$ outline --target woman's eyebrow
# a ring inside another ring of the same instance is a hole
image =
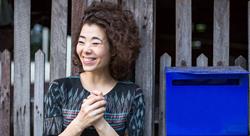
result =
[[[92,40],[100,40],[102,43],[103,40],[101,38],[97,37],[92,37]]]
[[[83,38],[85,39],[86,37],[81,35],[78,37]]]

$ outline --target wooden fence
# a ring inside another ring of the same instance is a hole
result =
[[[20,136],[28,136],[33,135],[38,136],[42,136],[43,130],[43,100],[45,88],[44,87],[44,72],[45,74],[44,66],[45,60],[43,51],[38,51],[35,56],[35,79],[33,108],[31,101],[31,96],[30,77],[30,33],[31,11],[31,0],[15,0],[14,5],[14,89],[11,93],[10,84],[10,54],[7,50],[1,53],[1,80],[0,84],[1,88],[0,93],[0,120],[1,118],[0,131],[2,136],[7,136],[11,135]],[[126,8],[131,10],[135,13],[136,20],[139,25],[139,32],[144,34],[141,38],[143,47],[136,66],[136,82],[141,86],[145,93],[146,105],[146,122],[144,135],[149,136],[153,135],[153,112],[154,64],[154,48],[153,23],[153,1],[149,0],[140,1],[128,0],[98,0],[101,1],[108,1],[121,4]],[[50,80],[65,77],[66,73],[66,43],[68,18],[68,0],[53,0],[52,3],[51,23],[50,66]],[[85,8],[92,3],[93,0],[72,0],[72,9],[71,13],[72,17],[71,22],[72,45],[76,45],[78,34],[77,32],[80,28],[79,24]],[[75,67],[72,67],[73,75],[75,75]],[[32,108],[34,111],[30,112]],[[72,54],[74,50],[72,49]]]
[[[31,5],[30,0],[15,0],[14,13],[14,92],[11,92],[10,79],[10,53],[7,51],[0,53],[1,58],[0,97],[0,131],[2,136],[8,136],[12,134],[16,136],[28,136],[33,135],[38,136],[42,136],[43,112],[44,82],[44,71],[45,56],[42,51],[38,51],[35,56],[35,74],[34,97],[33,108],[31,108],[30,79],[30,13]],[[139,26],[139,31],[141,35],[141,40],[143,47],[136,64],[136,83],[140,85],[144,91],[146,106],[145,129],[144,136],[154,136],[154,89],[155,43],[155,27],[154,14],[155,10],[154,6],[155,4],[153,0],[101,0],[104,1],[110,1],[118,3],[134,12],[136,20]],[[176,66],[191,66],[192,62],[192,50],[191,46],[192,38],[192,5],[191,0],[176,0],[176,56],[170,56],[166,53],[161,56],[160,65],[160,81],[159,100],[160,104],[159,113],[159,136],[166,136],[165,123],[165,81],[164,66],[171,66],[172,58],[175,58]],[[68,0],[52,0],[51,37],[51,55],[50,62],[51,80],[65,76],[66,64],[66,47]],[[214,0],[214,9],[213,66],[225,66],[229,65],[229,10],[230,0]],[[72,0],[71,22],[72,46],[77,42],[77,30],[80,29],[79,22],[86,6],[91,4],[92,0]],[[196,60],[196,66],[208,66],[208,59],[203,53]],[[250,66],[246,59],[240,55],[235,61],[235,65],[240,65],[245,68]],[[250,26],[250,2],[248,5],[248,26]],[[250,43],[250,27],[248,30],[248,43]],[[250,48],[248,48],[248,62],[250,57]],[[34,109],[31,116],[31,109]],[[74,66],[72,69],[74,75]]]

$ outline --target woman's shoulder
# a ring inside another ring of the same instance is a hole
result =
[[[54,96],[59,96],[63,98],[67,96],[71,96],[77,93],[81,93],[82,88],[81,85],[80,80],[78,75],[78,77],[76,76],[68,76],[70,77],[65,77],[56,79],[50,82],[49,87],[47,93],[48,94],[54,94]]]
[[[54,80],[50,82],[49,87],[56,87],[61,89],[59,90],[68,90],[72,88],[80,88],[81,86],[79,76],[69,76],[67,77],[59,78]]]
[[[76,83],[76,81],[79,81],[79,76],[70,76],[66,77],[55,79],[49,83],[52,84],[58,85],[71,84]]]
[[[120,81],[118,82],[121,89],[122,87],[124,90],[135,91],[137,93],[142,93],[142,88],[141,90],[140,86],[133,82],[129,81]]]
[[[61,83],[68,82],[72,81],[79,80],[79,76],[67,76],[69,77],[64,77],[56,79],[55,78],[52,82],[51,80],[51,83]]]

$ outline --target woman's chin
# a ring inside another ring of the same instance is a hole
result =
[[[86,72],[91,72],[95,71],[95,68],[84,68],[82,69]]]

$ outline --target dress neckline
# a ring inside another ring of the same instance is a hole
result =
[[[121,81],[117,81],[116,83],[110,91],[107,91],[109,92],[105,94],[102,96],[106,96],[110,94],[115,91],[118,86],[118,85],[120,82]],[[84,90],[90,94],[91,92],[85,88],[84,87],[82,84],[80,77],[80,75],[78,75],[78,78],[79,84],[82,90]]]

